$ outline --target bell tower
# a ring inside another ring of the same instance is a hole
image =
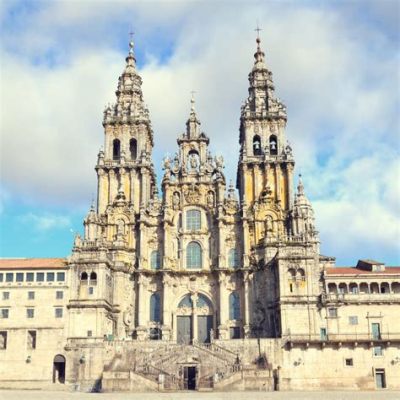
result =
[[[290,145],[286,142],[285,131],[287,118],[285,105],[275,96],[275,89],[271,73],[265,65],[265,55],[260,46],[260,38],[257,36],[257,49],[254,55],[255,60],[253,68],[249,75],[249,95],[241,109],[240,126],[240,152],[237,176],[237,185],[244,214],[251,213],[254,217],[249,226],[249,239],[248,248],[257,245],[259,241],[267,236],[278,236],[284,234],[288,212],[292,206],[292,199],[293,175],[294,161]]]
[[[135,44],[131,41],[124,71],[119,78],[115,104],[107,106],[104,112],[103,122],[105,137],[104,150],[100,150],[96,169],[98,177],[98,197],[97,202],[99,215],[104,213],[108,205],[112,204],[119,192],[124,195],[127,201],[136,213],[149,201],[155,186],[155,175],[151,159],[153,144],[153,134],[148,110],[143,100],[142,81],[136,70],[136,61],[133,49]]]

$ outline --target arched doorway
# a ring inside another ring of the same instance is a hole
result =
[[[195,340],[200,343],[210,343],[211,339],[211,331],[214,327],[213,307],[211,301],[205,296],[201,294],[193,294],[195,295],[186,294],[181,300],[178,305],[177,314],[177,343],[191,344]]]
[[[61,355],[57,355],[54,357],[53,364],[53,383],[65,383],[65,357]]]

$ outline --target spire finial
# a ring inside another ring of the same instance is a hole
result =
[[[133,55],[133,50],[134,46],[133,37],[134,33],[132,29],[131,29],[129,33],[130,38],[129,45],[129,54],[132,55]]]
[[[297,190],[298,188],[298,194],[304,194],[304,187],[302,179],[302,175],[300,172],[299,176],[298,185]]]
[[[260,31],[263,30],[259,27],[258,20],[257,21],[257,26],[255,30],[257,32],[257,36],[256,40],[257,44],[257,48],[259,51],[260,47],[260,41],[261,43],[260,36]]]
[[[191,111],[194,112],[195,110],[194,106],[195,102],[194,95],[196,93],[195,91],[191,91]]]

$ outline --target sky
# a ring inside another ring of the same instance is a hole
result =
[[[235,180],[238,152],[240,106],[247,96],[248,74],[253,66],[257,22],[268,68],[272,71],[277,95],[287,105],[288,121],[286,135],[293,148],[297,172],[302,174],[306,192],[313,205],[321,241],[321,254],[337,257],[337,266],[352,266],[361,258],[375,259],[390,265],[400,265],[400,116],[400,61],[399,57],[400,23],[400,2],[396,0],[332,1],[194,1],[103,1],[99,0],[41,1],[1,0],[0,5],[0,129],[1,133],[0,162],[0,257],[62,257],[70,255],[74,234],[83,230],[82,222],[96,193],[95,162],[103,140],[102,115],[105,105],[114,102],[118,78],[125,66],[130,30],[134,31],[135,52],[143,85],[144,98],[149,108],[155,139],[153,156],[159,183],[162,176],[161,163],[164,156],[177,150],[176,138],[184,131],[190,108],[190,91],[196,91],[196,109],[204,130],[210,138],[212,152],[224,155],[226,180]]]

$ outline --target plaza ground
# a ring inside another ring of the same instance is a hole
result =
[[[166,400],[259,400],[321,400],[322,397],[325,400],[381,400],[400,400],[400,391],[361,392],[346,392],[338,391],[290,392],[226,392],[222,393],[212,392],[196,392],[192,391],[188,392],[166,393],[99,393],[62,392],[33,390],[0,390],[0,400],[19,400],[23,398],[31,400],[73,400],[77,399],[82,400]]]

